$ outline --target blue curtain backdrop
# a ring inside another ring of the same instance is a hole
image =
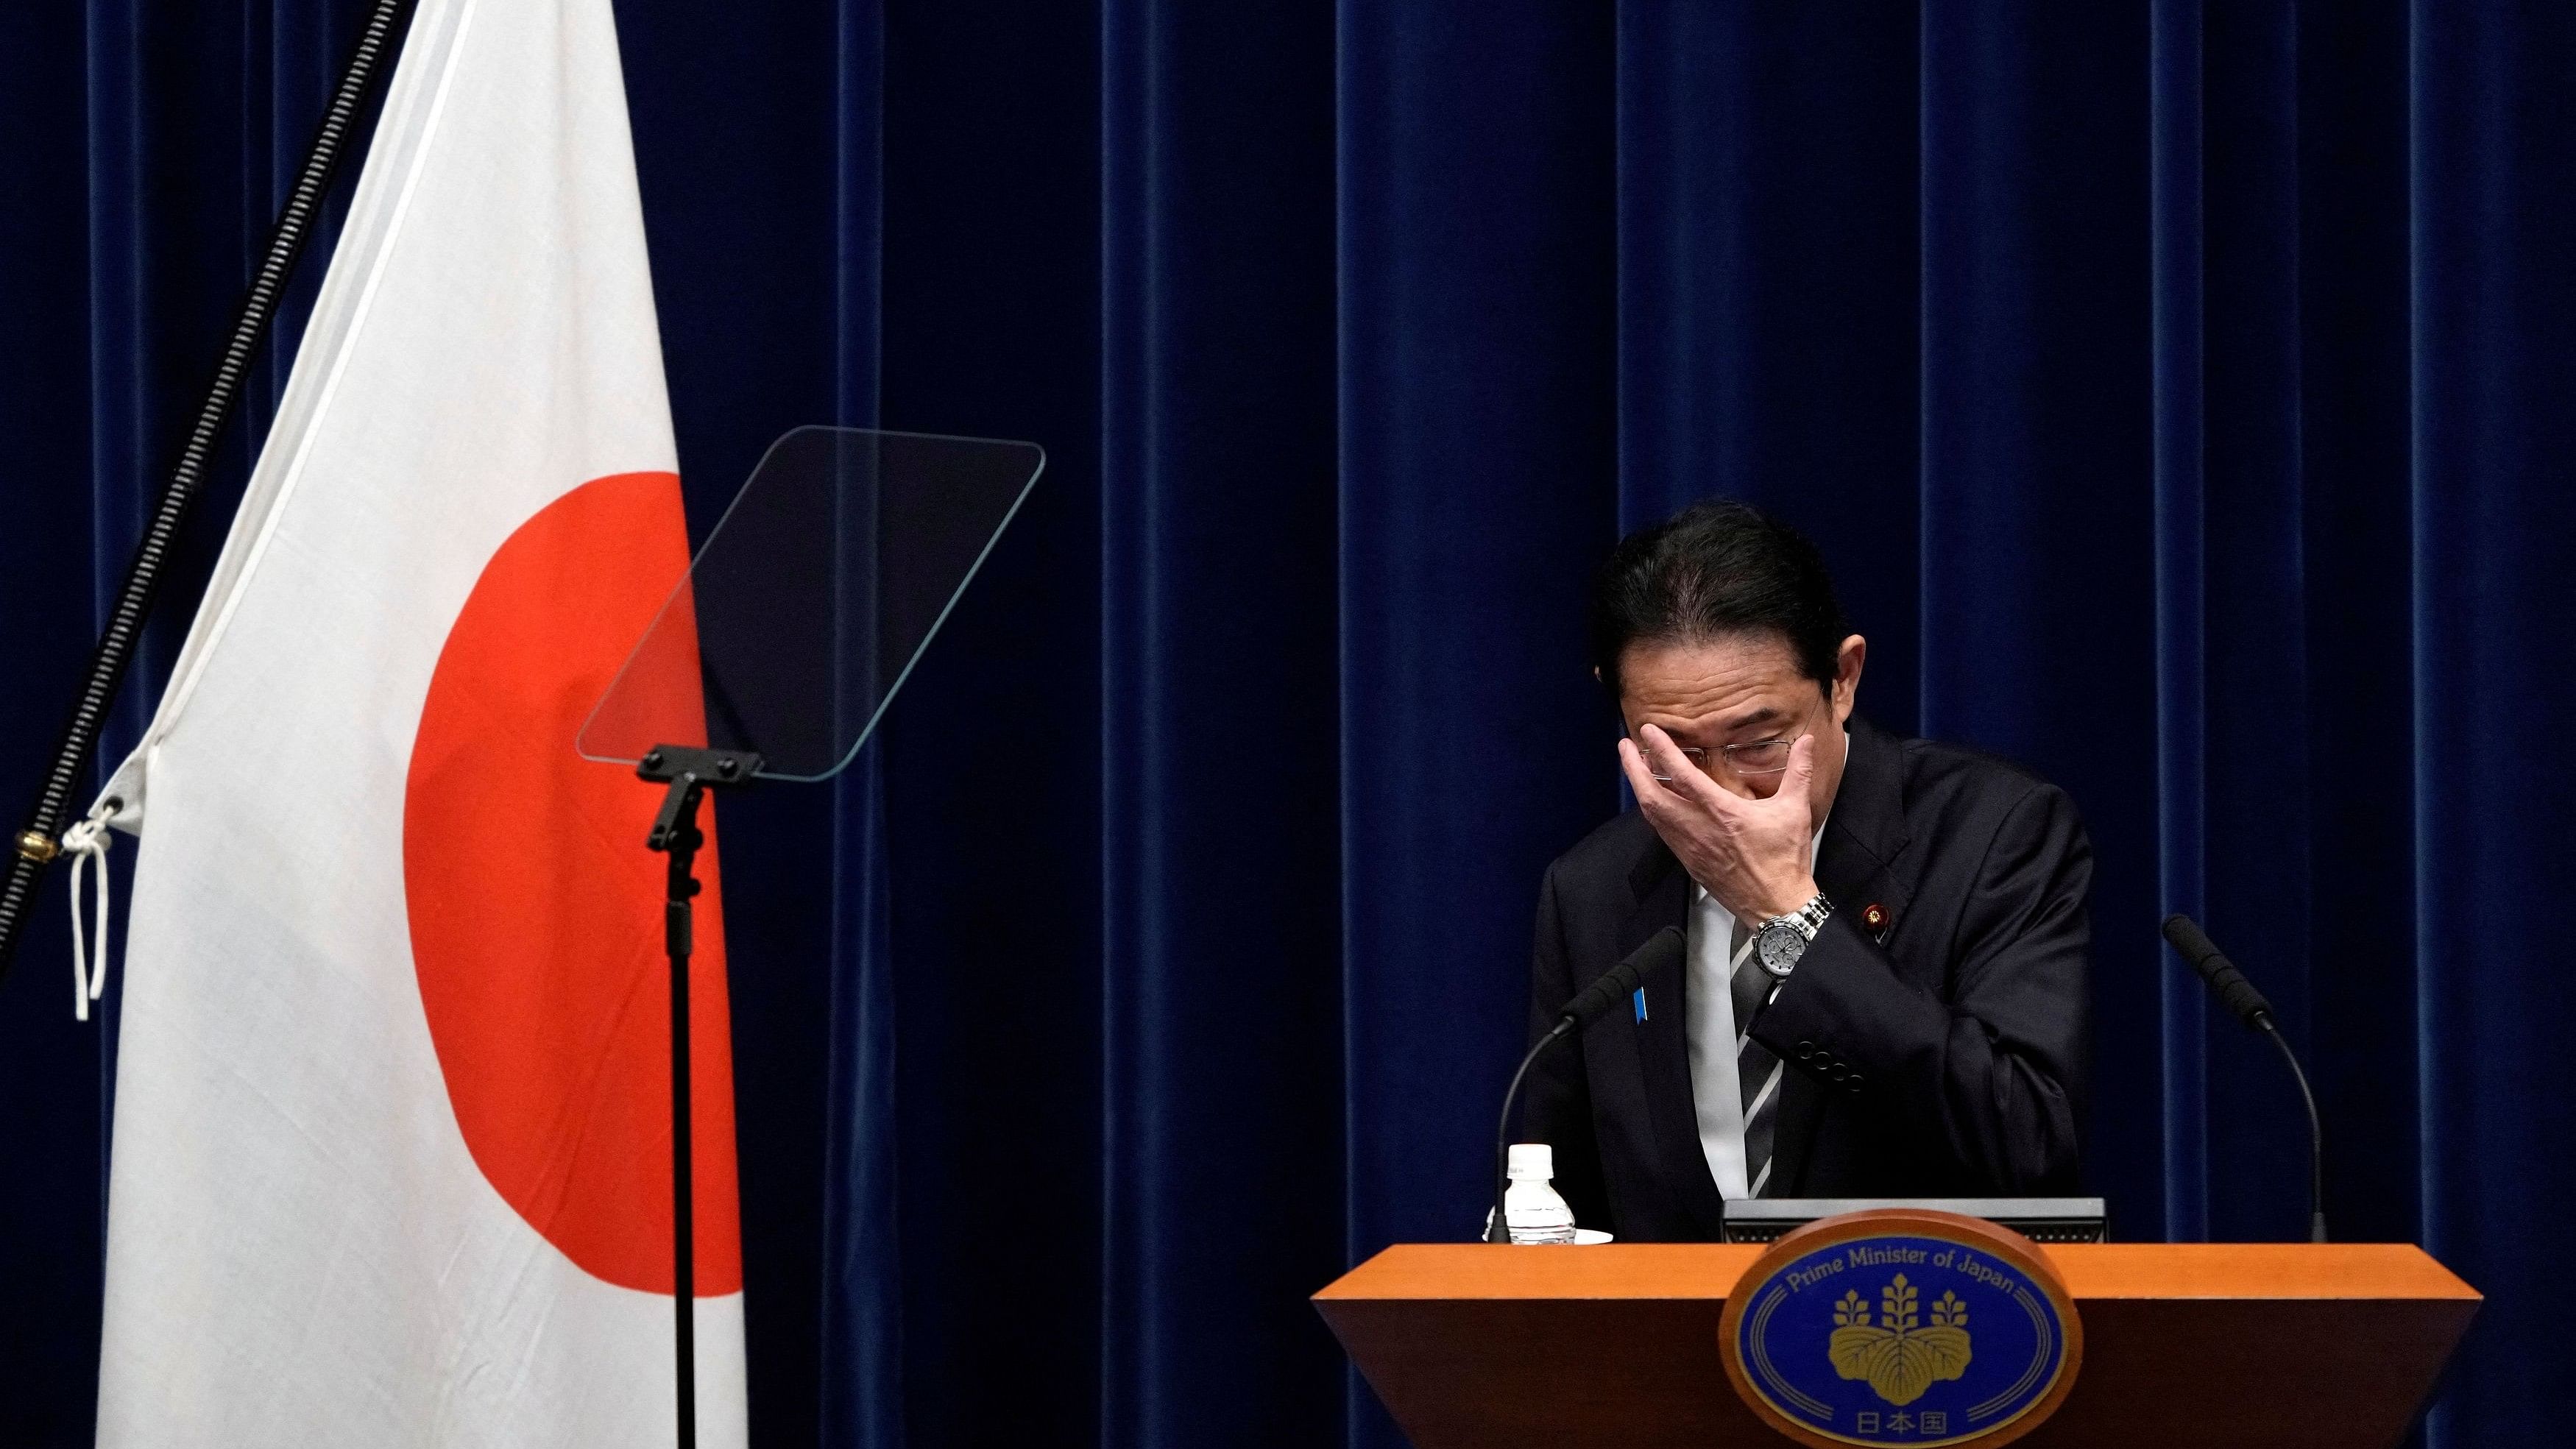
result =
[[[1205,6],[1173,1],[841,0],[619,9],[672,390],[693,504],[711,509],[779,430],[823,419],[1037,439],[1051,468],[859,768],[835,785],[725,801],[755,1442],[766,1445],[1393,1443],[1303,1296],[1390,1240],[1464,1237],[1478,1214],[1491,1109],[1515,1050],[1533,886],[1549,857],[1618,804],[1608,713],[1583,672],[1585,573],[1618,533],[1710,492],[1756,498],[1817,536],[1872,647],[1865,711],[2026,759],[2074,792],[2098,845],[2097,1078],[2088,1167],[2124,1238],[2293,1238],[2303,1227],[2302,1129],[2277,1063],[2158,951],[2161,912],[2194,910],[2267,987],[2319,1077],[2340,1236],[2421,1241],[2492,1296],[2430,1431],[2440,1446],[2549,1442],[2576,1407],[2552,1349],[2576,1276],[2556,1239],[2576,1103],[2554,1066],[2576,1026],[2562,824],[2576,812],[2571,366],[2576,353],[2576,11],[2541,3],[1757,4],[1452,0]],[[358,0],[93,0],[0,11],[0,807],[17,810],[358,18]],[[0,1001],[0,1440],[86,1443],[94,1385],[105,1100],[114,1030],[70,1021],[59,882]],[[119,718],[111,757],[144,718],[291,354],[272,348]]]

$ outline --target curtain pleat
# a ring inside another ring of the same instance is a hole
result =
[[[1340,889],[1341,1113],[1348,1124],[1341,1244],[1353,1262],[1391,1241],[1472,1239],[1492,1193],[1494,1112],[1524,1032],[1527,955],[1537,881],[1548,860],[1615,807],[1609,717],[1584,669],[1582,603],[1588,571],[1614,538],[1616,437],[1614,28],[1608,8],[1461,0],[1434,5],[1342,5],[1338,72]],[[1349,1376],[1349,1443],[1402,1443],[1366,1386]]]
[[[2157,0],[2149,13],[2150,249],[2152,272],[2153,505],[2159,897],[2164,909],[2208,916],[2204,874],[2207,731],[2206,516],[2204,169],[2204,59],[2200,0]],[[2207,1235],[2206,1064],[2202,1052],[2166,1052],[2163,1103],[2164,1226],[2169,1235],[2188,1239]],[[2207,1029],[2206,991],[2191,973],[2164,962],[2160,1019],[2165,1042],[2199,1042]]]
[[[2274,640],[2303,639],[2309,692],[2294,726],[2309,750],[2308,833],[2290,849],[2307,862],[2314,893],[2304,913],[2249,899],[2227,929],[2304,928],[2308,951],[2275,969],[2309,973],[2310,1066],[2331,1109],[2327,1190],[2337,1232],[2355,1240],[2423,1241],[2423,1145],[2427,1137],[2418,998],[2414,696],[2418,657],[2412,623],[2412,281],[2409,180],[2410,23],[2398,0],[2301,8],[2296,14],[2296,194],[2273,202],[2296,217],[2302,244],[2295,275],[2274,284],[2298,309],[2298,611],[2240,635],[2257,671]],[[2237,780],[2259,784],[2269,743],[2294,737],[2249,712],[2239,717]],[[2304,1124],[2248,1067],[2238,1115],[2274,1103],[2267,1141],[2294,1140]],[[2221,880],[2261,859],[2265,841],[2230,847]],[[2223,1022],[2216,1029],[2242,1061],[2262,1048]],[[2260,1167],[2240,1157],[2228,1163],[2229,1183]],[[2239,785],[2249,812],[2264,797]]]
[[[2576,60],[2576,15],[2556,7],[2414,5],[2411,17],[2412,544],[2414,924],[2423,1229],[2429,1247],[2489,1291],[2471,1365],[2436,1418],[2436,1441],[2468,1444],[2547,1436],[2570,1407],[2564,1377],[2519,1361],[2525,1345],[2544,1341],[2576,1283],[2576,1269],[2557,1248],[2552,1205],[2564,1196],[2576,1102],[2558,1077],[2567,1027],[2576,1017],[2576,980],[2561,967],[2566,878],[2562,838],[2576,800],[2576,778],[2554,748],[2576,720],[2576,647],[2564,623],[2576,536],[2576,417],[2564,403],[2576,378],[2576,279],[2564,265],[2576,238],[2576,134],[2565,115],[2563,78]]]
[[[1214,1443],[1241,1434],[1248,1405],[1280,1443],[1330,1441],[1337,1418],[1338,1351],[1303,1297],[1343,1263],[1336,841],[1331,14],[1316,7],[1213,8],[1180,0],[1108,0],[1101,16],[1101,591],[1099,601],[1102,907],[1099,1436],[1104,1443]]]
[[[817,1338],[813,1441],[853,1449],[900,1449],[907,1441],[904,1384],[904,1261],[887,1246],[900,1241],[904,1225],[897,1136],[884,1125],[899,1119],[896,963],[892,943],[883,752],[871,749],[831,783],[829,1014],[825,1074],[823,1135]],[[832,145],[836,234],[831,278],[836,422],[856,427],[878,422],[883,216],[883,19],[875,10],[843,6],[835,13]],[[803,1384],[771,1381],[772,1395],[796,1404]],[[797,1419],[762,1407],[763,1427]],[[810,1436],[781,1427],[771,1437],[804,1441]]]
[[[0,430],[10,454],[0,477],[0,671],[0,790],[32,792],[92,636],[97,585],[93,554],[122,546],[105,536],[134,506],[114,470],[93,471],[93,331],[102,302],[132,313],[125,289],[94,301],[90,183],[93,137],[84,15],[74,6],[0,7],[0,269]],[[0,987],[0,1148],[13,1168],[0,1200],[0,1271],[12,1275],[7,1309],[0,1311],[0,1359],[11,1381],[37,1388],[0,1398],[0,1434],[38,1443],[85,1443],[95,1395],[104,1196],[104,1059],[100,1037],[71,1021],[63,964],[70,947],[59,894],[46,895],[21,947],[22,968]],[[137,406],[137,389],[119,383],[118,406]]]
[[[2194,911],[2266,989],[2316,1075],[2338,1237],[2422,1241],[2491,1297],[2429,1434],[2438,1445],[2549,1441],[2576,1398],[2544,1348],[2572,1277],[2547,1239],[2576,1108],[2553,1067],[2576,1005],[2556,937],[2576,902],[2556,860],[2571,806],[2572,360],[2576,14],[2507,0],[1722,6],[1667,0],[1213,7],[1169,1],[837,0],[827,6],[619,7],[682,468],[702,525],[780,430],[822,420],[1037,440],[1048,471],[858,765],[830,788],[753,791],[723,806],[755,1442],[766,1445],[1399,1443],[1303,1296],[1388,1241],[1468,1237],[1483,1206],[1493,1105],[1520,1038],[1532,893],[1546,861],[1619,806],[1611,713],[1585,672],[1586,575],[1616,535],[1710,493],[1753,498],[1818,537],[1871,652],[1860,706],[1878,720],[2021,758],[2073,792],[2098,851],[2091,1179],[2122,1238],[2296,1239],[2305,1229],[2304,1121],[2280,1065],[2158,943],[2164,911]],[[31,780],[363,8],[347,0],[93,0],[0,13],[0,579],[0,788]],[[69,1020],[57,886],[0,996],[1,1440],[86,1443],[94,1381],[108,1033]],[[106,747],[115,756],[145,718],[288,364],[313,265],[254,382]]]
[[[2197,689],[2196,794],[2178,801],[2178,769],[2167,770],[2163,795],[2169,823],[2191,811],[2200,840],[2186,853],[2169,827],[2165,870],[2168,908],[2187,911],[2186,873],[2203,921],[2246,960],[2265,963],[2265,987],[2291,1040],[2312,1049],[2317,1019],[2310,950],[2312,805],[2319,787],[2306,728],[2281,728],[2317,716],[2311,704],[2304,439],[2339,422],[2301,407],[2306,347],[2299,285],[2308,255],[2340,244],[2331,231],[2303,227],[2299,205],[2299,10],[2287,3],[2201,6],[2197,260],[2160,264],[2159,276],[2191,264],[2199,273],[2198,421],[2199,585],[2194,610],[2198,679],[2185,687],[2166,670],[2159,687],[2170,696]],[[2297,1205],[2305,1196],[2304,1115],[2272,1049],[2219,1010],[2196,979],[2169,961],[2167,1041],[2204,1041],[2200,1053],[2167,1052],[2177,1082],[2189,1071],[2202,1105],[2190,1114],[2169,1107],[2168,1122],[2196,1121],[2197,1171],[2168,1170],[2168,1235],[2237,1239],[2281,1234],[2280,1204]],[[2182,998],[2197,1007],[2197,1023],[2186,1029]]]

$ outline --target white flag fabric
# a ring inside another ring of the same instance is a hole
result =
[[[576,730],[687,561],[674,452],[610,0],[422,0],[277,420],[157,718],[103,796],[138,837],[115,1104],[98,1439],[103,1446],[646,1446],[674,1439],[667,977],[660,938],[661,860],[643,848],[660,790],[573,752]],[[720,919],[712,886],[700,906],[694,1037],[699,1442],[745,1440],[740,1265]]]

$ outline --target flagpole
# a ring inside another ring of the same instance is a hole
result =
[[[234,407],[251,360],[265,339],[273,316],[379,68],[407,19],[412,0],[377,0],[288,197],[174,472],[135,551],[24,830],[15,837],[0,895],[0,978],[4,980],[46,866],[61,853],[60,833],[154,599],[167,557],[200,489],[212,450]]]

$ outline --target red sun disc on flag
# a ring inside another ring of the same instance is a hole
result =
[[[673,1292],[668,977],[661,932],[664,859],[643,844],[663,792],[618,766],[581,759],[573,745],[579,729],[688,563],[677,476],[656,472],[601,476],[571,491],[528,520],[491,557],[450,632],[431,679],[408,769],[403,835],[407,914],[421,998],[455,1116],[475,1163],[516,1213],[581,1268],[612,1284],[662,1294]],[[696,1293],[705,1297],[741,1287],[727,1001],[713,822],[708,821],[692,985]],[[694,677],[671,681],[679,696],[694,699]]]

